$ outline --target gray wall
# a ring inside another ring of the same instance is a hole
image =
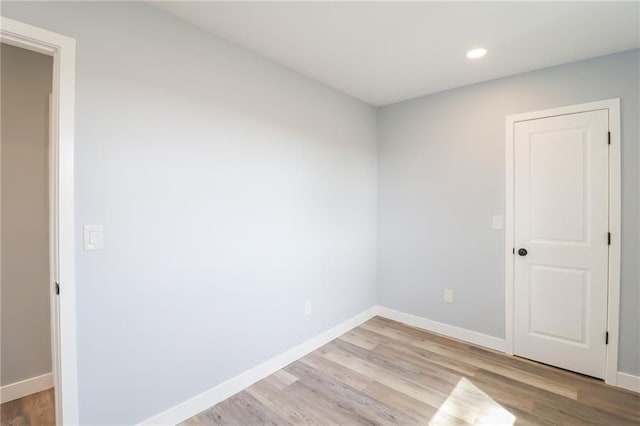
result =
[[[621,328],[619,367],[621,371],[636,374],[640,373],[639,182],[639,51],[635,50],[474,85],[384,107],[378,110],[379,166],[379,239],[378,302],[384,306],[498,337],[504,337],[504,232],[491,229],[491,215],[504,213],[505,115],[616,97],[622,98],[622,249]],[[454,289],[454,304],[443,302],[444,288]]]
[[[376,110],[208,34],[142,3],[49,3],[3,2],[2,15],[74,37],[77,41],[76,186],[78,321],[80,413],[82,424],[126,424],[141,421],[218,384],[376,304],[376,217],[379,213],[379,301],[387,306],[497,336],[504,334],[503,233],[490,230],[491,215],[504,211],[504,115],[615,96],[623,96],[624,150],[623,334],[621,368],[638,373],[638,134],[638,53],[629,53],[546,70],[451,91],[379,110],[379,188],[377,184]],[[105,224],[105,251],[81,251],[81,224]],[[445,306],[441,302],[444,287],[454,287],[456,303]],[[303,318],[303,302],[313,300],[314,315]],[[376,214],[378,189],[382,197]]]
[[[77,40],[76,157],[76,198],[78,330],[80,417],[81,424],[130,424],[151,417],[302,342],[376,304],[376,118],[375,109],[204,32],[144,3],[90,2],[64,4],[3,2],[2,15],[73,37]],[[82,224],[104,224],[104,251],[83,252],[80,236]],[[304,300],[313,301],[313,315],[304,318]]]
[[[0,288],[1,308],[0,385],[6,385],[51,372],[50,305],[49,290],[48,157],[48,105],[52,82],[52,59],[47,56],[3,44],[0,48],[0,91],[1,209]]]

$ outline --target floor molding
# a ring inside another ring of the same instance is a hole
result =
[[[53,373],[47,373],[42,375],[10,384],[0,387],[0,403],[3,403],[11,401],[54,387],[53,377]]]
[[[621,372],[617,372],[617,386],[628,390],[640,393],[640,376],[637,376]]]
[[[202,393],[159,414],[142,422],[141,425],[175,425],[228,398],[306,355],[375,316],[379,310],[375,306],[350,319],[310,339],[305,342],[286,351],[269,360]]]
[[[378,307],[378,315],[390,319],[446,336],[495,350],[505,352],[506,344],[504,339],[488,335],[459,327],[442,323],[421,317],[384,307]]]

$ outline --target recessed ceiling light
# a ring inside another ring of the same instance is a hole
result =
[[[470,59],[475,59],[480,58],[486,55],[487,54],[487,50],[483,48],[476,48],[478,49],[474,49],[467,52],[466,57]]]

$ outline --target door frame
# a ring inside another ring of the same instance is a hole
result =
[[[505,191],[505,333],[506,353],[514,355],[514,314],[515,256],[513,252],[515,245],[515,220],[514,216],[515,204],[515,167],[514,160],[515,124],[524,121],[585,112],[600,110],[608,110],[611,143],[609,147],[609,230],[611,234],[611,242],[608,253],[608,287],[607,328],[609,335],[609,340],[606,346],[605,373],[605,383],[617,386],[618,349],[619,335],[621,234],[621,154],[620,98],[592,102],[506,116],[506,141],[505,160],[506,168]]]
[[[50,288],[52,336],[52,367],[55,389],[56,421],[58,425],[79,425],[78,408],[76,319],[75,257],[74,222],[74,183],[75,39],[0,16],[0,42],[51,56],[53,60],[53,77],[50,107],[49,176]],[[56,294],[56,284],[60,285],[60,293]]]

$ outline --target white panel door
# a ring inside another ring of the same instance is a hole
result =
[[[515,123],[515,274],[514,303],[514,354],[599,378],[605,375],[608,267],[608,110],[593,111],[519,122]]]

